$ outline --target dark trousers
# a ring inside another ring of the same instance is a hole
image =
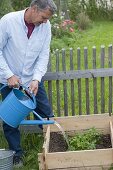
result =
[[[52,117],[54,116],[50,105],[47,97],[46,92],[42,81],[41,83],[40,81],[39,85],[38,92],[36,96],[36,98],[37,106],[35,110],[40,116],[44,118],[48,117]],[[22,149],[20,145],[20,132],[18,128],[14,128],[10,126],[4,122],[3,121],[3,126],[4,134],[7,140],[9,146],[9,150],[10,149],[15,151],[17,156],[21,156],[23,152],[22,153]],[[6,96],[10,93],[12,89],[7,86],[8,87],[3,88],[1,91],[2,96],[2,100],[4,100]],[[10,112],[9,115],[10,117]],[[36,116],[35,117],[36,119]]]

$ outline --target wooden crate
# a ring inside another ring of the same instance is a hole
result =
[[[54,125],[45,126],[44,131],[46,131],[45,138],[43,146],[43,152],[38,154],[39,168],[39,170],[61,170],[59,169],[66,170],[104,170],[108,170],[111,165],[113,162],[113,128],[112,123],[113,121],[113,117],[108,114],[104,114],[98,115],[100,114],[96,115],[87,115],[82,116],[68,117],[56,118],[56,121],[61,125],[64,130],[65,131],[72,135],[74,133],[83,131],[91,128],[94,127],[104,134],[110,134],[111,138],[112,148],[105,149],[85,150],[81,151],[77,151],[57,152],[49,153],[49,144],[51,132],[57,132],[60,130]]]

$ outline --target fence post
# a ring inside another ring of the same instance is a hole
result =
[[[109,114],[111,117],[112,109],[112,76],[110,76],[109,79],[109,104],[108,107],[109,105],[108,111],[109,109]],[[109,45],[108,50],[108,67],[111,68],[112,68],[112,45]]]
[[[94,114],[97,114],[98,113],[97,100],[97,78],[93,78],[93,87],[94,101]],[[94,45],[93,50],[93,69],[96,69],[96,48]]]

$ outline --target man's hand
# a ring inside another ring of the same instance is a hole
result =
[[[30,85],[29,88],[29,90],[33,93],[35,94],[33,95],[36,95],[38,91],[38,80],[33,80]]]
[[[20,81],[18,77],[14,75],[8,79],[7,80],[9,88],[10,87],[18,87],[20,83]]]

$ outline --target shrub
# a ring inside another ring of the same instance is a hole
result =
[[[88,16],[83,12],[82,12],[79,14],[78,15],[76,18],[76,21],[79,28],[83,30],[87,29],[90,25],[91,23],[91,22]]]
[[[77,30],[77,26],[76,23],[72,20],[64,20],[64,19],[63,15],[59,16],[58,17],[56,13],[55,16],[54,14],[51,20],[52,30],[52,32],[53,36],[57,38],[60,38],[66,35],[66,36],[71,37],[71,33],[75,31],[76,28]]]

